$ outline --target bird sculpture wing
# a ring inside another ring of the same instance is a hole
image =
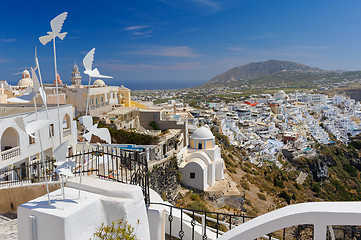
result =
[[[87,70],[84,72],[88,74],[87,71],[91,71],[92,69],[92,65],[94,58],[94,56],[95,48],[91,49],[93,50],[90,50],[84,58],[83,61],[84,68]]]
[[[37,76],[33,68],[31,68],[32,77],[33,85],[33,92],[35,92],[37,94],[40,88],[40,84]]]
[[[61,167],[59,168],[60,167],[56,168],[55,172],[56,172],[61,175],[68,176],[66,177],[70,177],[74,176],[74,175],[70,169],[65,167],[63,168]]]
[[[25,127],[24,121],[23,117],[16,117],[14,121],[15,121],[16,125],[22,130],[25,132],[26,132]]]
[[[83,117],[79,117],[79,119],[78,119],[80,123],[84,126],[87,131],[90,131],[92,129],[93,125],[93,121],[92,116],[81,116]]]
[[[40,130],[40,129],[50,125],[51,123],[51,121],[50,120],[40,119],[42,120],[38,120],[32,121],[30,122],[25,125],[25,131],[26,133],[34,138],[36,138],[34,134],[33,136],[34,133]]]
[[[52,20],[51,20],[50,24],[53,32],[55,34],[59,34],[62,28],[64,22],[66,18],[68,13],[66,12],[65,12],[61,14],[56,17]]]
[[[87,74],[90,76],[96,78],[114,78],[110,76],[101,75],[98,69],[96,68],[92,71],[90,72],[92,73]]]
[[[26,95],[31,93],[32,89],[31,85],[28,85],[26,89],[24,90],[23,95]]]
[[[111,136],[108,129],[106,128],[96,128],[95,130],[94,128],[93,135],[95,135],[99,137],[99,138],[103,140],[109,144],[111,144]]]
[[[53,155],[56,160],[56,162],[54,164],[58,166],[58,165],[62,165],[66,160],[66,154],[68,142],[65,142],[61,144],[54,150]]]
[[[39,37],[39,41],[44,45],[45,45],[52,40],[52,36],[48,35],[43,36]]]

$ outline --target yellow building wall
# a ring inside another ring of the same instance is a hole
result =
[[[131,107],[137,107],[143,109],[147,109],[147,105],[146,107],[145,105],[131,100]]]
[[[131,99],[130,90],[128,89],[118,89],[118,97],[120,93],[122,95],[124,96],[125,103],[125,107],[131,107],[131,101],[132,103]]]
[[[213,141],[211,140],[207,141],[206,142],[206,149],[212,149],[213,147]]]
[[[190,140],[190,148],[194,149],[195,147],[195,140]]]

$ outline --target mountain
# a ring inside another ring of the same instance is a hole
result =
[[[210,85],[222,83],[234,82],[247,80],[264,77],[272,74],[285,72],[290,73],[322,73],[326,72],[326,71],[301,64],[293,62],[287,61],[271,60],[267,60],[269,61],[250,63],[243,66],[233,68],[211,79],[206,85]]]

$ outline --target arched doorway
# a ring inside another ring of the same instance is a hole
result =
[[[69,115],[67,114],[65,114],[63,118],[63,122],[62,126],[63,132],[63,137],[65,137],[71,135],[71,120]]]

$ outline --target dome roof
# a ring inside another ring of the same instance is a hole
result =
[[[77,65],[76,62],[73,68],[73,72],[79,72],[79,70]]]
[[[99,79],[98,79],[94,81],[93,85],[96,86],[105,86],[105,82],[103,80]]]
[[[28,85],[33,86],[33,82],[31,78],[30,79],[30,75],[29,71],[25,70],[22,73],[22,79],[20,79],[17,85],[17,86],[22,87],[27,87],[30,86]]]
[[[26,78],[19,80],[18,84],[17,85],[17,86],[22,87],[26,87],[30,85],[33,86],[33,82],[32,79],[28,78]]]
[[[201,128],[197,128],[193,133],[191,137],[193,139],[207,139],[214,138],[213,134],[212,133],[208,128],[204,127],[199,127]]]

